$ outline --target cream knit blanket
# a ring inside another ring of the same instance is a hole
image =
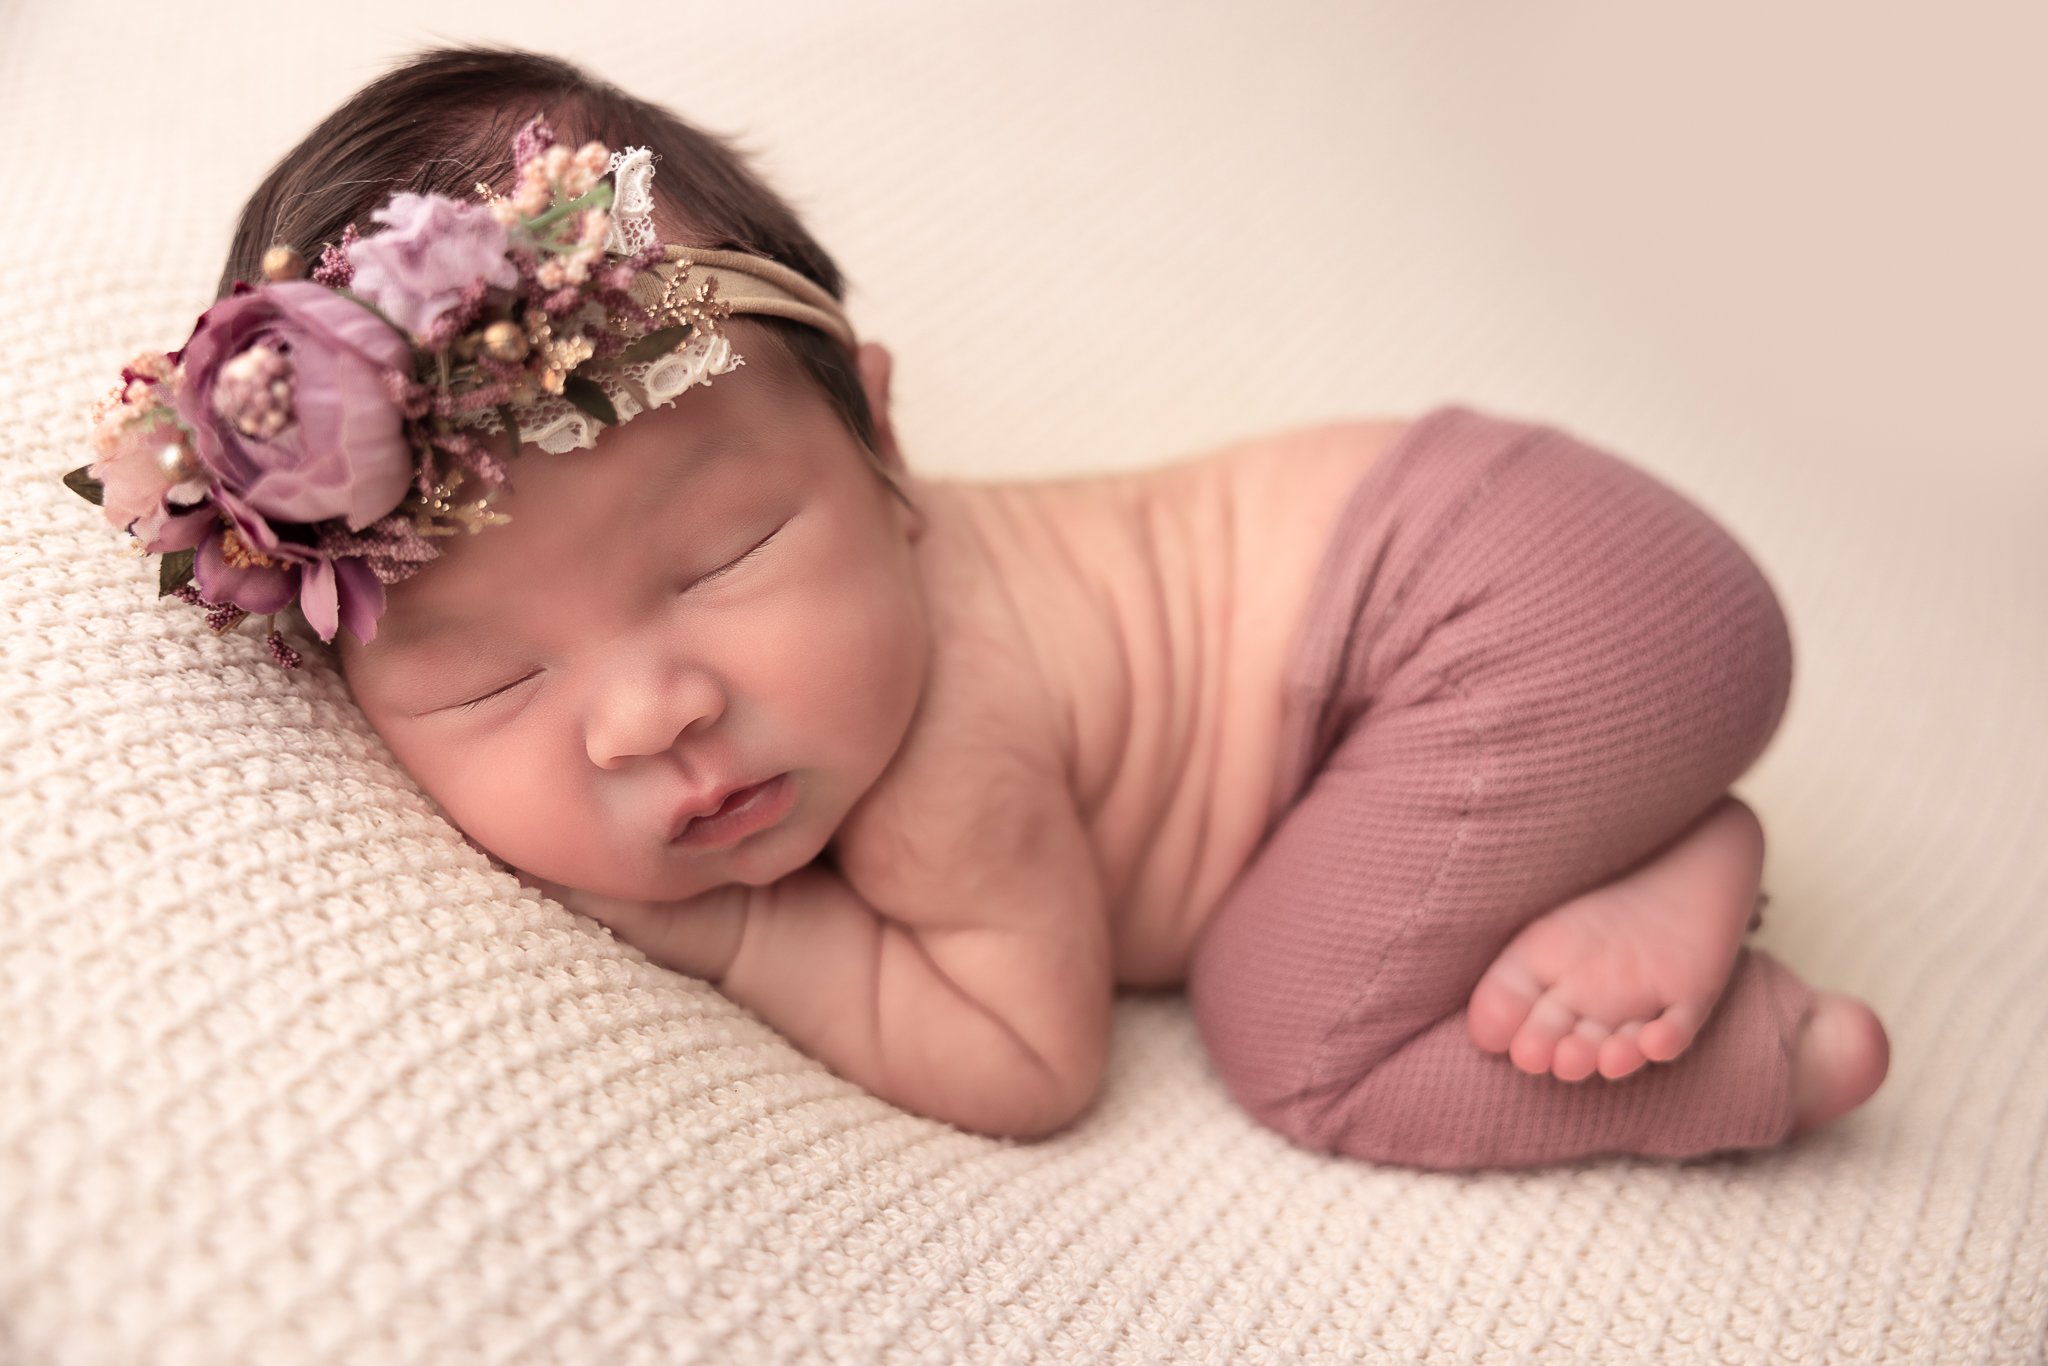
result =
[[[708,988],[662,971],[495,871],[418,794],[317,659],[297,678],[154,596],[146,571],[54,476],[84,458],[85,408],[130,351],[176,344],[206,298],[231,213],[267,162],[421,32],[412,6],[370,0],[344,7],[17,6],[0,11],[0,120],[11,149],[0,271],[0,1363],[204,1363],[2041,1361],[2048,1313],[2048,500],[2040,405],[1966,384],[2015,365],[2008,299],[2039,325],[2039,244],[1988,199],[1956,226],[1918,218],[1895,176],[1955,174],[1952,147],[1993,168],[2045,125],[2041,82],[2017,82],[2033,20],[1969,29],[1976,68],[1952,67],[1947,29],[1838,14],[1840,29],[1738,4],[1697,32],[1606,7],[1258,7],[884,0],[848,7],[500,3],[434,11],[435,33],[547,45],[750,142],[853,272],[861,331],[897,343],[905,444],[944,469],[1032,471],[1159,457],[1285,422],[1462,400],[1560,422],[1660,469],[1730,521],[1781,586],[1801,649],[1792,719],[1746,791],[1772,831],[1768,947],[1819,983],[1870,997],[1894,1032],[1894,1076],[1866,1112],[1780,1152],[1680,1166],[1617,1160],[1520,1174],[1426,1175],[1304,1154],[1246,1120],[1215,1085],[1177,997],[1123,1002],[1106,1092],[1072,1131],[1030,1146],[989,1142],[903,1115],[828,1075]],[[1847,33],[1962,93],[1884,123],[1883,70],[1808,98]],[[1937,336],[1896,371],[1855,291],[1825,292],[1858,250],[1884,256],[1889,347]],[[1772,221],[1796,269],[1745,238],[1741,192],[1778,207],[1818,164],[1848,187]],[[1758,120],[1700,134],[1699,111],[1739,86]],[[1858,169],[1883,163],[1900,219],[1865,211]],[[1999,280],[1963,326],[1939,311],[1982,271]]]

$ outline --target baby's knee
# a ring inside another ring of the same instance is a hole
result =
[[[1229,1096],[1261,1123],[1313,1148],[1317,1038],[1327,1033],[1329,1021],[1317,1019],[1310,997],[1319,994],[1311,983],[1277,981],[1276,965],[1258,951],[1262,946],[1235,943],[1250,917],[1228,917],[1198,944],[1187,983],[1190,1009],[1212,1066]]]
[[[1298,1079],[1293,1087],[1275,1088],[1275,1074],[1219,1065],[1219,1075],[1234,1100],[1259,1124],[1308,1151],[1338,1154],[1367,1161],[1436,1170],[1525,1162],[1519,1152],[1494,1140],[1486,1117],[1474,1114],[1457,1097],[1464,1080],[1456,1068],[1441,1072],[1396,1065],[1390,1060],[1366,1071],[1318,1078],[1314,1061],[1303,1056],[1277,1072]]]
[[[1305,1149],[1416,1163],[1395,1130],[1413,1121],[1401,1113],[1408,1106],[1368,1106],[1361,1115],[1357,1101],[1373,1088],[1370,1078],[1378,1053],[1347,1046],[1334,999],[1317,1010],[1313,991],[1278,997],[1266,993],[1246,994],[1230,969],[1199,957],[1188,986],[1192,1011],[1215,1073],[1230,1096],[1256,1121]]]
[[[1197,1023],[1216,1075],[1233,1101],[1262,1126],[1307,1149],[1322,1152],[1339,1151],[1338,1136],[1329,1126],[1334,1095],[1319,1093],[1313,1082],[1314,1064],[1308,1050],[1293,1048],[1277,1053],[1270,1040],[1259,1039],[1259,1030],[1240,1028],[1244,1022],[1218,1020],[1212,1012],[1203,1012],[1199,998],[1195,999]]]

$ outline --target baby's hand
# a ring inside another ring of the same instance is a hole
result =
[[[748,887],[730,883],[684,900],[661,902],[636,901],[581,891],[528,876],[525,880],[576,913],[586,915],[605,925],[617,938],[638,949],[658,965],[714,983],[723,979],[738,951],[745,925]]]

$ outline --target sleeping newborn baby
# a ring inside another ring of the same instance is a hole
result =
[[[1027,485],[941,484],[910,473],[889,424],[890,357],[846,323],[832,262],[731,152],[668,114],[543,57],[458,50],[427,54],[363,90],[284,160],[245,210],[228,276],[272,280],[246,299],[337,299],[411,346],[410,378],[387,381],[409,463],[381,494],[310,513],[250,470],[302,426],[289,460],[312,462],[314,346],[215,317],[153,385],[178,397],[150,501],[127,493],[117,521],[193,574],[178,592],[226,618],[294,605],[338,653],[361,708],[415,778],[475,841],[660,964],[714,983],[841,1075],[908,1109],[993,1135],[1042,1136],[1070,1122],[1098,1090],[1115,988],[1185,985],[1222,1080],[1257,1118],[1305,1145],[1381,1161],[1444,1167],[1538,1163],[1609,1152],[1678,1156],[1773,1144],[1860,1105],[1884,1077],[1884,1031],[1861,1003],[1819,992],[1743,941],[1760,901],[1761,827],[1728,789],[1771,738],[1789,690],[1790,643],[1768,583],[1725,532],[1655,480],[1560,433],[1461,410],[1288,434],[1144,474]],[[469,282],[400,319],[401,249],[422,260],[490,220],[512,235]],[[125,438],[108,437],[95,470],[114,511]],[[356,413],[343,385],[334,459],[354,460]],[[398,238],[437,205],[456,229]],[[219,353],[217,380],[193,379],[194,355]],[[326,246],[312,282],[294,269]]]

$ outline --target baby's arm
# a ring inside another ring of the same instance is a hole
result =
[[[1074,909],[1087,890],[1058,875],[1062,861],[1049,849],[1043,863],[1007,868],[1009,885],[945,888],[959,899],[905,919],[881,914],[837,872],[808,868],[752,894],[743,941],[720,986],[735,1000],[754,1009],[833,1070],[901,1106],[980,1132],[1026,1137],[1052,1132],[1080,1113],[1097,1090],[1106,1047],[1111,986],[1106,935],[1079,934]]]
[[[997,820],[977,819],[969,806],[988,811],[986,795],[906,834],[897,820],[861,822],[869,834],[841,853],[852,874],[891,908],[885,915],[841,873],[820,865],[801,869],[766,887],[724,886],[682,903],[639,903],[570,892],[565,904],[595,917],[658,963],[713,982],[839,1074],[900,1106],[980,1132],[1025,1137],[1052,1132],[1079,1114],[1097,1090],[1106,1049],[1113,975],[1100,884],[1090,848],[1062,782],[980,784],[981,794],[1008,789]]]

